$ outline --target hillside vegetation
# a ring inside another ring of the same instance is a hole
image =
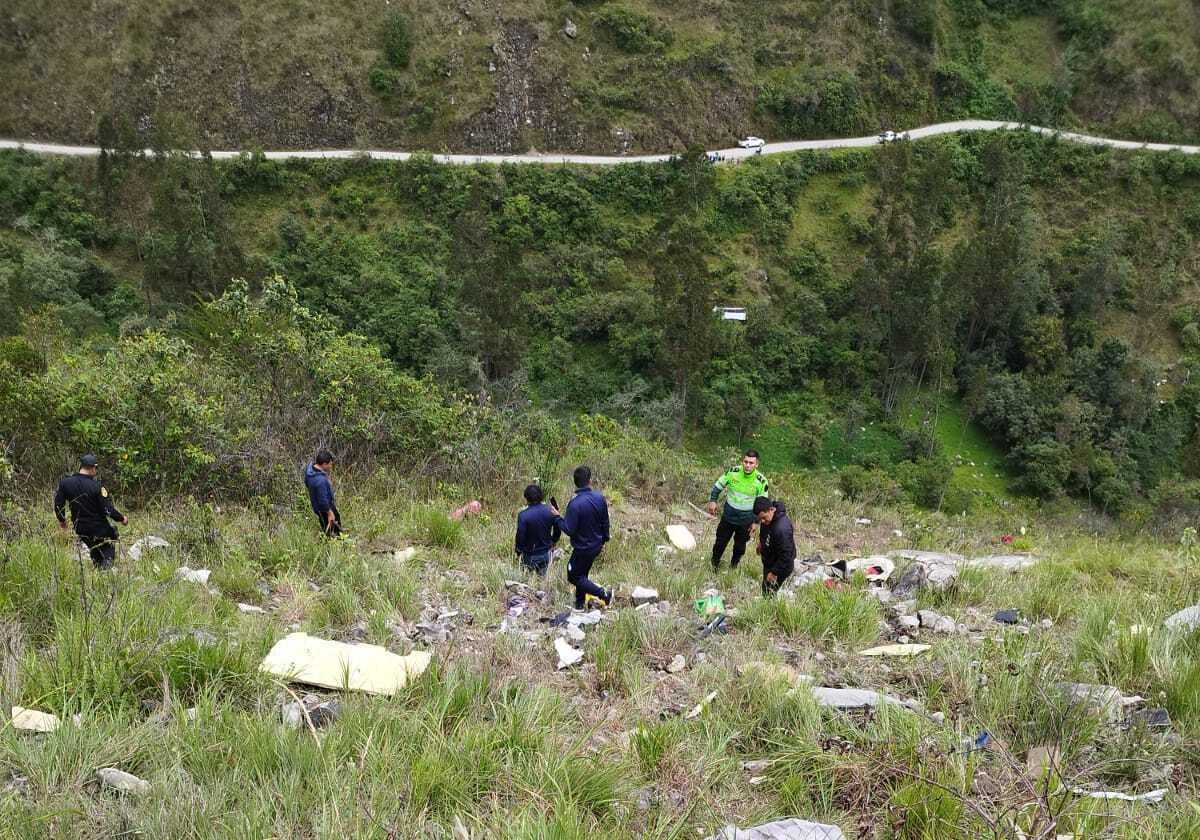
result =
[[[681,150],[693,143],[716,149],[749,132],[776,139],[859,134],[963,117],[1018,119],[1059,127],[1079,127],[1137,140],[1200,140],[1200,14],[1189,0],[811,0],[764,2],[757,0],[394,0],[349,0],[334,7],[311,0],[195,2],[191,0],[101,0],[87,4],[10,0],[0,18],[0,136],[65,141],[214,148],[361,147],[478,151],[549,150],[603,152]]]

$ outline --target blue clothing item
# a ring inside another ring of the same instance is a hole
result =
[[[577,489],[575,495],[567,507],[565,517],[559,517],[556,522],[563,532],[569,534],[571,545],[576,552],[589,553],[597,553],[610,538],[608,507],[604,496],[590,487]]]
[[[545,504],[529,505],[518,513],[515,541],[515,552],[524,555],[540,554],[547,552],[557,543],[562,534],[556,523],[556,518],[549,506]]]
[[[523,554],[521,558],[522,566],[529,571],[536,572],[539,576],[546,577],[549,564],[551,552],[547,550],[543,552],[531,554]]]
[[[308,463],[305,473],[305,482],[309,495],[312,508],[317,515],[323,519],[330,510],[334,509],[335,505],[333,488],[328,475],[323,471],[317,468],[314,463]]]

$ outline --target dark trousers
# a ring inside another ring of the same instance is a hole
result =
[[[538,553],[521,555],[521,563],[524,568],[529,571],[534,572],[540,576],[545,577],[547,573],[551,552],[548,551]]]
[[[752,522],[744,525],[736,525],[723,518],[718,522],[712,553],[712,564],[714,568],[719,567],[721,558],[731,538],[733,539],[733,548],[730,563],[732,567],[737,567],[745,552],[746,546],[749,540]]]
[[[115,553],[116,547],[115,542],[117,535],[114,528],[109,534],[78,534],[79,538],[88,549],[94,567],[98,569],[111,569],[115,564]]]
[[[325,514],[320,513],[316,513],[320,526],[327,537],[335,537],[340,536],[342,529],[342,525],[339,513],[336,507],[332,507],[332,511],[334,515],[334,519],[333,523],[329,523]]]
[[[762,592],[763,596],[772,596],[779,590],[784,582],[794,572],[794,565],[769,567],[764,564],[762,586]],[[774,573],[776,579],[773,583],[767,579],[767,573]]]
[[[607,592],[588,578],[589,573],[593,563],[601,552],[603,548],[585,552],[574,549],[567,565],[567,579],[569,583],[575,586],[575,607],[581,610],[585,605],[585,597],[588,593],[602,600],[607,600]]]

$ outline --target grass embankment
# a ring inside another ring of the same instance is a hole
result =
[[[137,511],[124,539],[162,533],[173,545],[109,574],[81,573],[71,550],[46,523],[11,541],[0,574],[4,688],[7,701],[82,719],[41,737],[0,729],[0,771],[28,780],[0,798],[0,837],[447,837],[457,819],[478,838],[697,837],[729,822],[748,825],[790,814],[838,823],[850,838],[1013,837],[1048,827],[1083,837],[1200,837],[1200,814],[1194,809],[1200,738],[1200,633],[1175,638],[1163,632],[1162,617],[1200,599],[1195,546],[1130,537],[1094,537],[1021,518],[952,518],[910,510],[867,508],[837,499],[821,476],[775,475],[777,494],[791,503],[801,555],[840,556],[902,547],[947,548],[973,554],[1001,551],[995,535],[1024,525],[1042,563],[1021,574],[967,571],[947,593],[922,593],[918,606],[935,608],[972,628],[966,635],[919,634],[934,649],[915,660],[869,660],[856,651],[895,637],[886,609],[856,585],[838,592],[811,585],[770,603],[759,598],[757,560],[713,576],[704,554],[713,531],[683,500],[652,507],[612,486],[614,537],[594,577],[626,594],[637,583],[657,587],[670,608],[636,611],[626,601],[586,636],[584,665],[562,673],[540,619],[571,605],[561,560],[513,633],[498,632],[510,594],[505,579],[524,579],[510,560],[512,499],[486,498],[488,515],[458,526],[441,514],[460,499],[417,499],[409,490],[343,489],[343,514],[357,536],[354,544],[321,541],[299,498],[292,511],[190,507]],[[393,699],[343,694],[343,717],[318,733],[283,728],[278,711],[293,691],[256,671],[262,655],[289,629],[409,650],[416,621],[455,610],[448,641],[434,644],[434,667]],[[1170,712],[1170,733],[1112,726],[1063,700],[1052,687],[1059,680],[1109,682]],[[753,660],[787,665],[825,685],[870,687],[920,702],[924,713],[890,708],[866,715],[822,711],[804,691],[745,669]],[[738,611],[731,634],[699,640],[691,600],[714,585]],[[1171,787],[1162,805],[1122,805],[1064,795],[1063,784],[1134,792]],[[1061,768],[1045,790],[1024,775],[1024,750],[1049,742],[1061,747]],[[95,785],[95,769],[118,766],[152,782],[151,794],[121,799]],[[700,551],[655,558],[663,524],[683,519],[698,532]],[[211,569],[216,594],[172,576],[183,563]],[[1016,607],[1031,624],[1026,632],[993,623],[992,610]],[[992,747],[964,757],[956,747],[983,730],[992,734]],[[419,553],[399,565],[384,551],[413,543]],[[662,670],[679,653],[688,667],[674,676]],[[685,714],[712,691],[717,695],[695,719]],[[239,614],[237,600],[261,605],[266,614]],[[766,759],[765,769],[744,771],[741,762]]]

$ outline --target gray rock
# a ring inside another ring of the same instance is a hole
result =
[[[1200,626],[1200,605],[1196,605],[1176,612],[1165,620],[1165,626],[1172,631],[1188,632]]]
[[[665,669],[668,673],[674,674],[683,671],[686,667],[686,660],[684,656],[680,655],[676,655],[667,665]]]
[[[444,644],[449,640],[450,634],[450,630],[445,624],[434,621],[422,621],[415,625],[416,630],[420,632],[422,637],[427,644]]]
[[[936,624],[940,621],[944,620],[945,617],[935,611],[926,609],[918,612],[919,627],[926,629],[934,629]]]
[[[901,615],[896,619],[898,627],[906,631],[915,631],[921,627],[919,617],[910,615]]]
[[[1007,571],[1018,571],[1029,567],[1038,562],[1038,558],[1032,555],[993,555],[971,558],[962,561],[959,565],[964,567],[993,569]]]
[[[1068,683],[1061,683],[1057,686],[1073,705],[1079,705],[1093,712],[1098,713],[1106,717],[1111,721],[1119,721],[1122,715],[1123,701],[1123,695],[1115,686],[1106,685]]]
[[[566,20],[562,31],[568,38],[575,39],[578,34],[578,29],[576,24],[569,18]]]
[[[845,834],[836,826],[789,818],[759,825],[746,829],[740,829],[732,825],[727,826],[708,838],[708,840],[846,840]]]
[[[110,767],[97,770],[97,776],[102,785],[120,792],[135,795],[141,795],[150,791],[150,783],[125,771]]]

